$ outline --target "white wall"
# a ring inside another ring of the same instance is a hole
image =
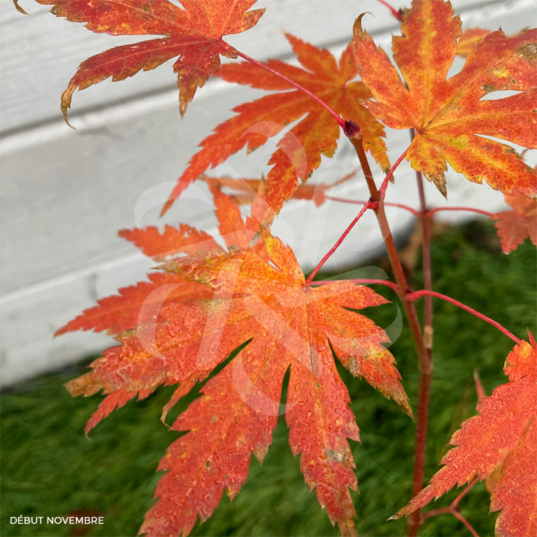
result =
[[[199,92],[181,122],[178,111],[178,94],[170,64],[118,84],[109,81],[74,95],[71,121],[79,130],[75,133],[64,124],[59,108],[59,97],[79,63],[89,56],[119,44],[135,42],[137,38],[118,38],[90,33],[81,26],[50,15],[46,7],[24,0],[20,3],[31,15],[26,17],[16,12],[8,1],[3,4],[0,19],[0,103],[2,176],[0,318],[2,330],[0,364],[2,385],[78,360],[89,352],[97,352],[113,342],[108,337],[91,333],[72,334],[53,340],[55,330],[98,299],[142,278],[152,264],[116,235],[117,229],[158,223],[159,208],[199,142],[241,102],[259,96],[261,92],[212,80]],[[353,19],[362,11],[372,12],[366,26],[384,47],[398,24],[383,7],[372,0],[257,0],[267,11],[255,29],[227,40],[236,47],[261,60],[271,57],[290,59],[290,49],[280,29],[339,53],[350,37]],[[292,245],[305,269],[311,268],[331,246],[355,214],[356,206],[327,204],[318,209],[305,202],[295,202],[284,209],[273,230]],[[454,7],[461,12],[467,27],[477,26],[514,32],[529,25],[534,15],[535,0],[453,0]],[[333,268],[351,265],[383,252],[373,215],[366,215],[328,265]],[[193,186],[160,223],[188,222],[211,232],[216,226],[205,190]],[[486,186],[473,185],[454,174],[449,182],[449,203],[498,210],[504,207],[502,196]],[[218,172],[259,178],[274,142],[246,157],[244,152],[232,158]],[[336,179],[357,165],[352,152],[345,143],[334,159],[326,159],[314,179],[324,183]],[[405,162],[397,173],[397,184],[389,189],[389,200],[415,205],[415,178]],[[388,146],[392,163],[408,145],[406,132],[389,131]],[[357,199],[367,199],[365,184],[358,179],[334,192]],[[401,234],[412,225],[409,214],[392,209],[388,216]],[[446,203],[433,186],[428,185],[427,194],[432,205]],[[441,213],[443,218],[464,219],[470,215]],[[393,1],[397,8],[405,2]]]

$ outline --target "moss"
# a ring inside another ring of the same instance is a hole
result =
[[[98,404],[97,398],[71,398],[61,385],[83,371],[83,365],[67,371],[48,375],[13,388],[2,395],[1,510],[2,536],[59,536],[79,535],[115,537],[135,536],[146,510],[150,507],[158,476],[154,471],[167,446],[179,435],[168,431],[159,420],[161,410],[174,388],[163,389],[142,402],[130,402],[125,408],[112,414],[92,432],[90,442],[82,435],[85,422]],[[537,293],[535,248],[527,243],[507,257],[500,253],[492,224],[474,223],[449,230],[433,242],[434,289],[461,300],[505,325],[519,337],[525,337],[527,327],[536,332],[535,308]],[[352,443],[361,494],[353,494],[358,515],[357,524],[359,535],[392,536],[405,534],[405,521],[386,521],[410,496],[414,435],[414,423],[390,401],[340,367],[341,374],[349,388],[363,443]],[[501,367],[513,343],[496,329],[449,304],[435,300],[434,376],[426,477],[433,475],[450,437],[464,419],[474,414],[476,399],[472,373],[477,368],[487,393],[504,380]],[[253,459],[246,485],[232,503],[225,497],[211,519],[193,530],[194,536],[321,536],[338,534],[305,485],[298,466],[288,447],[286,424],[281,417],[263,468]],[[462,501],[462,512],[482,537],[492,535],[496,515],[487,515],[488,494],[481,483]],[[416,362],[413,345],[406,329],[391,348],[397,359],[406,389],[415,410],[417,390]],[[60,516],[82,512],[104,516],[104,525],[85,528],[61,525],[10,525],[10,516]],[[467,536],[467,530],[452,517],[446,515],[429,520],[420,534],[424,536]],[[366,311],[383,327],[395,318],[398,303],[390,289],[378,290],[395,303]],[[177,407],[168,422],[197,395],[193,394]],[[455,490],[438,504],[445,505],[457,494]],[[415,273],[415,288],[420,287],[421,273]]]

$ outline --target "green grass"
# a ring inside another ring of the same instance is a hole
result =
[[[164,388],[143,402],[130,402],[125,408],[112,414],[93,431],[89,442],[83,435],[84,424],[98,404],[98,397],[72,399],[61,385],[83,371],[82,365],[70,370],[38,378],[9,390],[1,396],[2,430],[1,472],[1,535],[6,536],[59,536],[79,535],[119,537],[136,535],[145,511],[149,508],[158,478],[155,469],[166,448],[179,435],[168,431],[159,420],[160,412],[173,390]],[[449,230],[433,242],[434,290],[453,296],[502,323],[520,338],[526,338],[526,327],[536,332],[536,250],[528,242],[509,256],[501,254],[492,224],[474,223]],[[358,515],[357,524],[359,535],[396,536],[405,534],[405,521],[387,522],[387,518],[406,503],[410,496],[414,435],[414,423],[390,401],[340,367],[341,375],[349,388],[363,443],[352,443],[361,494],[353,494]],[[472,373],[477,368],[488,393],[505,379],[502,373],[503,361],[514,344],[496,329],[447,303],[435,300],[434,376],[427,464],[427,478],[435,472],[451,435],[464,419],[474,414],[476,399]],[[263,468],[253,459],[247,482],[233,504],[225,497],[211,519],[194,529],[194,536],[325,536],[338,534],[303,482],[298,459],[293,458],[288,445],[286,424],[281,416]],[[10,525],[10,516],[62,516],[82,510],[104,516],[104,525],[83,529],[64,525]],[[492,535],[496,514],[488,515],[488,495],[481,483],[462,501],[462,512],[483,537]],[[396,358],[414,410],[416,406],[417,385],[416,358],[407,328],[391,348]],[[420,535],[427,536],[468,536],[468,531],[452,517],[445,515],[428,520]],[[398,305],[392,290],[378,289],[395,303],[365,311],[384,327],[394,319]],[[456,495],[454,491],[435,505],[444,506]],[[181,403],[174,412],[175,416],[196,394]],[[414,287],[420,287],[421,273],[415,275]]]

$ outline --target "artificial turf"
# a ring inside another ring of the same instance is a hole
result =
[[[158,477],[155,470],[169,443],[179,436],[160,423],[160,412],[174,388],[161,389],[143,402],[134,401],[113,414],[92,431],[90,442],[83,434],[84,424],[98,404],[98,397],[72,399],[61,385],[85,370],[81,365],[38,378],[8,389],[1,396],[1,535],[6,536],[61,536],[78,535],[120,537],[136,535],[145,511],[150,507]],[[508,256],[502,254],[491,222],[475,222],[448,230],[434,240],[432,249],[434,290],[453,296],[505,325],[519,338],[527,338],[526,329],[536,332],[537,268],[535,248],[528,242]],[[348,387],[361,434],[362,444],[352,442],[360,493],[353,495],[358,516],[357,529],[360,536],[404,536],[406,521],[386,521],[410,496],[415,424],[393,403],[340,367],[340,372]],[[449,439],[462,421],[475,413],[476,396],[472,371],[478,370],[486,392],[506,381],[501,368],[514,343],[491,326],[450,304],[435,299],[434,369],[426,476],[430,477],[437,469]],[[272,445],[262,467],[252,459],[247,483],[232,503],[225,496],[211,519],[195,527],[192,535],[202,537],[334,536],[339,535],[303,482],[298,461],[290,452],[284,416],[280,416]],[[462,513],[482,537],[492,536],[496,514],[488,514],[488,495],[482,482],[461,502]],[[413,344],[406,327],[390,349],[395,356],[414,410],[416,405],[418,375]],[[69,514],[103,516],[104,525],[80,526],[42,524],[30,525],[9,524],[12,516],[65,516]],[[466,536],[470,534],[453,516],[443,515],[426,521],[420,536]],[[375,288],[394,303],[365,311],[381,326],[388,326],[397,315],[398,302],[392,290]],[[193,393],[175,408],[172,419],[197,395]],[[446,506],[457,493],[453,491],[434,506]],[[421,274],[419,268],[413,276],[415,289],[420,287]]]

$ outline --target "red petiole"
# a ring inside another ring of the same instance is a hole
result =
[[[432,510],[424,514],[422,518],[425,520],[429,518],[443,514],[451,514],[466,526],[465,527],[469,530],[473,537],[479,537],[479,535],[467,520],[460,514],[458,505],[460,502],[477,483],[480,479],[476,477],[473,481],[469,483],[461,493],[448,507]]]
[[[343,129],[345,128],[345,121],[328,105],[321,99],[313,93],[298,83],[284,75],[271,68],[265,64],[256,60],[241,52],[236,50],[237,55],[251,63],[271,73],[295,87],[309,96],[328,111],[336,120],[339,126]]]
[[[315,268],[308,277],[305,284],[309,285],[315,276],[321,268],[337,249],[358,221],[368,209],[378,207],[378,202],[369,200],[363,207],[355,218],[349,225],[334,245]]]
[[[402,21],[402,14],[401,10],[397,10],[392,6],[385,0],[376,0],[388,9],[391,13],[398,21]]]
[[[338,202],[352,204],[358,204],[363,205],[369,202],[366,201],[350,200],[343,198],[336,197],[325,195],[326,199]],[[419,217],[420,213],[411,207],[403,204],[394,203],[388,202],[384,202],[385,207],[386,206],[400,208],[409,211],[417,217]]]
[[[492,218],[495,213],[475,208],[467,207],[439,207],[428,210],[424,215],[430,218],[436,213],[442,211],[466,211],[484,215]],[[384,206],[400,208],[409,212],[417,217],[421,217],[421,213],[417,210],[407,205],[391,202],[383,202]],[[327,195],[326,194],[326,199],[333,201],[350,204],[360,204],[362,205],[367,203],[367,201],[353,200]]]
[[[491,218],[494,216],[494,213],[479,209],[475,208],[465,207],[438,207],[427,211],[426,216],[431,217],[437,212],[442,211],[467,211],[476,213],[481,214],[487,216]]]
[[[324,285],[333,283],[338,282],[350,282],[360,284],[374,285],[375,284],[383,285],[389,287],[397,293],[397,285],[393,282],[387,280],[371,279],[346,279],[344,280],[331,280],[315,281],[310,283],[310,285]]]
[[[515,343],[520,344],[521,342],[518,338],[499,323],[484,315],[470,307],[446,295],[428,290],[421,290],[417,291],[411,292],[405,296],[405,300],[413,301],[424,296],[430,296],[442,299],[443,300],[449,302],[481,319],[495,327],[515,342]]]
[[[381,200],[383,200],[390,180],[393,176],[394,172],[406,156],[408,151],[410,148],[409,146],[397,160],[391,168],[387,174],[379,190],[379,193],[381,197]]]

